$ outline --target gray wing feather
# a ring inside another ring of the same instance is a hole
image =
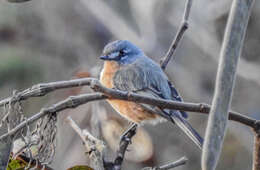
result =
[[[132,64],[125,66],[116,72],[114,76],[113,81],[115,88],[126,91],[131,91],[135,92],[143,90],[148,89],[154,92],[162,98],[167,99],[171,99],[171,90],[168,84],[168,80],[166,76],[157,64],[152,61],[148,58],[141,58],[136,62]]]
[[[145,75],[141,68],[140,67],[132,66],[133,67],[128,66],[127,68],[120,69],[120,70],[116,72],[114,77],[113,80],[114,85],[117,89],[127,91],[137,91],[145,88],[149,86],[148,85],[146,81],[145,79],[144,81]]]

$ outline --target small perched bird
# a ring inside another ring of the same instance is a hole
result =
[[[103,85],[108,88],[112,88],[124,91],[133,92],[139,94],[157,98],[179,101],[183,101],[182,100],[177,91],[168,79],[166,75],[158,64],[144,54],[142,50],[127,40],[118,40],[107,44],[104,48],[103,53],[100,59],[105,60],[103,68],[100,74],[100,80]],[[112,99],[108,99],[109,104],[121,115],[127,119],[137,124],[145,122],[159,122],[163,117],[168,120],[178,125],[192,140],[201,150],[202,147],[203,139],[192,127],[186,120],[188,116],[186,112],[182,111],[165,109],[161,109],[157,107],[145,104],[135,103],[135,102]]]

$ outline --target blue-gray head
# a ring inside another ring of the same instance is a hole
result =
[[[133,63],[137,59],[143,56],[144,55],[141,49],[140,49],[136,46],[130,42],[126,40],[117,40],[106,45],[104,48],[102,56],[100,56],[100,59],[105,60],[109,60],[118,62],[120,64],[129,64]]]

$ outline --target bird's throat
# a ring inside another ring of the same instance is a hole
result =
[[[101,71],[100,76],[100,80],[101,84],[108,88],[112,88],[114,87],[113,83],[113,79],[114,75],[118,70],[120,67],[118,63],[114,61],[105,61],[104,64],[103,70]]]

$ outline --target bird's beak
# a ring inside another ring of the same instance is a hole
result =
[[[100,59],[105,60],[109,59],[108,58],[108,56],[104,55],[105,56],[100,56]]]

